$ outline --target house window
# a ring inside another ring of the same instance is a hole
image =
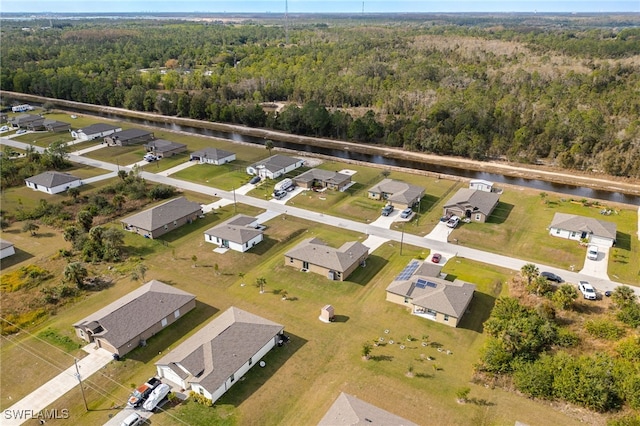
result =
[[[198,387],[200,388],[198,388],[198,392],[200,395],[204,395],[204,393],[203,388]]]
[[[229,378],[229,379],[232,384],[235,380],[234,374],[232,374]]]
[[[173,222],[174,226],[177,226],[177,221],[174,220]]]
[[[305,269],[309,269],[309,262],[305,261],[303,261],[303,268]]]
[[[291,257],[290,259],[289,257],[289,262],[292,263],[294,263],[294,259]]]
[[[164,327],[167,325],[167,319],[165,318],[164,317],[161,321],[161,326]]]
[[[409,297],[405,297],[404,299],[404,303],[408,303],[410,302],[410,298]]]
[[[560,234],[561,230],[558,228],[556,228],[556,234]]]
[[[248,363],[248,364],[250,367],[253,363],[252,358],[249,358]]]
[[[79,329],[79,332],[80,336],[84,338],[85,336],[84,332],[82,331],[84,330]]]
[[[481,214],[477,214],[476,213],[475,218],[476,221],[480,221],[481,219]]]
[[[174,314],[174,318],[177,318],[175,319],[179,318],[180,314],[180,313],[179,309],[175,311]]]
[[[164,227],[165,231],[166,230],[168,229],[168,225],[165,224]]]
[[[571,238],[574,238],[576,236],[576,232],[571,232]]]
[[[444,321],[449,321],[449,315],[446,315],[445,313],[444,317]]]

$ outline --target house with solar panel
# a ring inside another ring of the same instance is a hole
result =
[[[386,289],[386,300],[407,307],[413,315],[428,319],[454,327],[458,326],[472,299],[476,286],[459,280],[447,281],[440,276],[441,266],[413,259]]]

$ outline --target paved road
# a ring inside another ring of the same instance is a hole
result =
[[[231,192],[148,172],[142,172],[140,176],[149,181],[169,185],[179,188],[209,195],[227,200],[250,205],[280,214],[287,214],[309,220],[382,238],[429,249],[444,254],[451,254],[477,261],[513,270],[518,272],[526,263],[534,263],[540,271],[549,271],[562,277],[565,281],[575,283],[581,280],[588,281],[600,292],[611,291],[616,287],[623,284],[599,277],[565,270],[543,264],[487,252],[426,237],[422,237],[378,226],[373,223],[366,224],[286,205],[244,195],[239,191]],[[70,160],[78,163],[113,171],[117,171],[117,166],[106,162],[73,155],[70,155]],[[28,145],[5,138],[0,138],[0,143],[23,149]],[[640,287],[632,287],[636,293],[640,296]]]
[[[30,419],[24,417],[27,412],[31,412],[36,413],[47,408],[57,409],[60,411],[67,407],[59,407],[51,406],[54,402],[66,393],[79,385],[78,379],[76,375],[76,365],[70,367],[7,409],[2,412],[2,426],[8,426],[19,425]],[[91,344],[82,348],[89,354],[78,362],[78,371],[80,372],[81,378],[85,379],[90,376],[113,360],[112,354],[103,348],[95,348],[95,344]]]

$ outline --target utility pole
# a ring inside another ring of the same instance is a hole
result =
[[[79,382],[79,384],[83,399],[85,408],[87,412],[89,411],[84,391],[81,376],[79,371],[78,362],[77,358],[74,358],[74,360],[76,371],[76,376]]]
[[[400,248],[400,255],[402,255],[403,248],[404,230],[404,222],[401,227],[401,231],[402,231],[401,235]]]
[[[236,198],[235,187],[232,187],[234,203],[234,214],[237,214],[237,209]]]

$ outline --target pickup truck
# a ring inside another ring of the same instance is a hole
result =
[[[130,396],[128,400],[127,405],[130,407],[136,408],[142,405],[152,392],[161,382],[158,378],[152,377],[148,381],[136,388]]]

